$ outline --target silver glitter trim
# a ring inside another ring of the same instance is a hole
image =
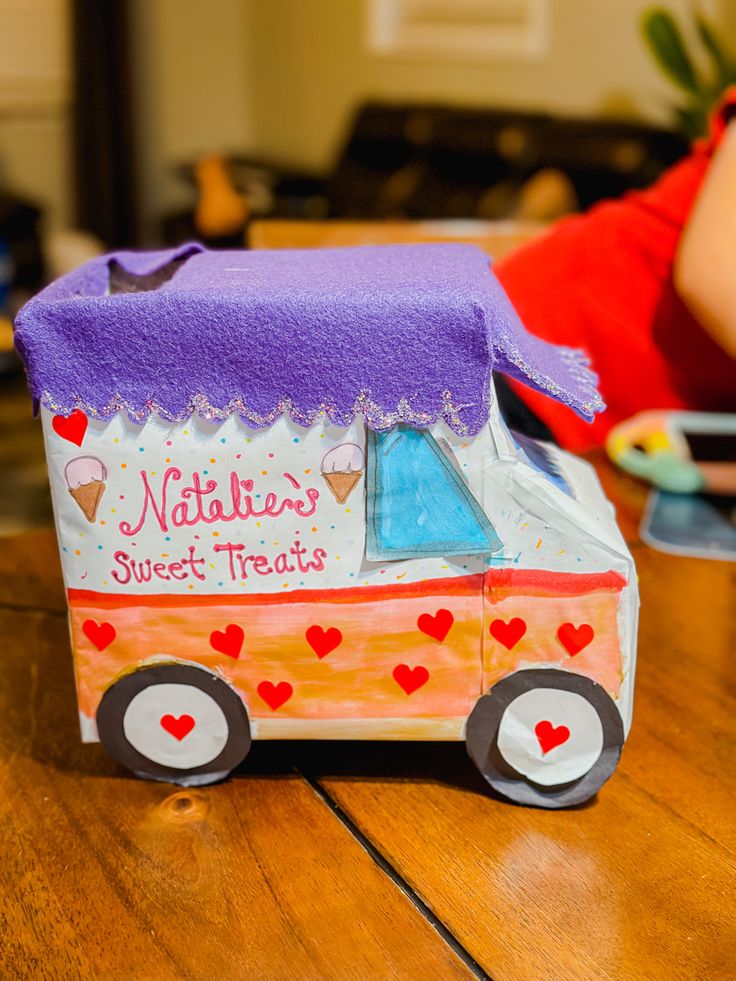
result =
[[[442,417],[454,432],[463,437],[475,435],[487,419],[489,407],[485,406],[484,417],[477,427],[471,427],[462,421],[459,413],[471,405],[455,404],[450,393],[445,391],[440,405],[435,412],[415,412],[408,399],[401,399],[393,411],[386,410],[372,399],[369,393],[362,392],[347,412],[340,411],[333,403],[323,402],[315,409],[302,410],[289,399],[283,399],[269,412],[262,414],[250,409],[240,398],[231,400],[224,408],[215,407],[204,395],[194,395],[184,410],[173,414],[154,399],[149,400],[141,407],[135,407],[117,394],[102,408],[90,404],[78,395],[73,395],[71,403],[59,403],[46,391],[40,397],[41,404],[54,414],[68,415],[77,408],[93,419],[108,419],[119,412],[124,412],[133,423],[143,425],[152,413],[169,422],[183,422],[195,414],[211,422],[222,422],[235,413],[249,428],[262,429],[271,426],[279,417],[286,415],[297,425],[308,428],[318,422],[326,421],[341,428],[349,427],[356,415],[362,415],[369,428],[379,431],[387,430],[400,422],[425,429]]]

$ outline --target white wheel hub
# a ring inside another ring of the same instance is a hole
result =
[[[553,786],[579,779],[593,767],[602,752],[604,739],[603,728],[597,711],[587,699],[577,693],[560,689],[538,688],[522,693],[508,705],[500,722],[497,740],[498,749],[505,761],[515,770],[536,783],[545,786]]]
[[[150,685],[132,698],[125,711],[122,725],[125,737],[134,749],[149,760],[160,765],[180,769],[188,769],[204,765],[218,757],[227,744],[229,733],[226,717],[218,704],[212,697],[193,685],[164,683]]]

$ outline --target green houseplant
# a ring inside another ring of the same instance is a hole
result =
[[[679,128],[691,139],[707,132],[708,113],[724,89],[736,82],[736,59],[727,48],[715,29],[698,11],[693,14],[697,37],[703,50],[691,53],[687,47],[678,23],[670,12],[662,8],[652,8],[645,13],[642,20],[643,35],[660,68],[685,96],[684,100],[673,107]]]

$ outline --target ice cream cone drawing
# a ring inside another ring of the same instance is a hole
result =
[[[103,462],[94,456],[81,456],[73,459],[65,466],[65,478],[70,493],[90,523],[94,523],[101,498],[106,488],[107,471]]]
[[[333,448],[325,454],[322,460],[321,469],[322,475],[331,492],[339,504],[344,504],[363,475],[364,456],[361,447],[354,443],[343,443]]]

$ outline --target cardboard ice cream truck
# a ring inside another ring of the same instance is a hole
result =
[[[164,253],[121,253],[96,259],[54,283],[26,305],[17,321],[17,341],[42,420],[70,618],[82,739],[101,742],[112,757],[140,776],[193,786],[221,779],[243,760],[253,739],[461,740],[490,786],[510,800],[556,809],[588,799],[613,772],[631,722],[638,598],[633,563],[591,466],[558,449],[516,434],[506,427],[494,398],[492,372],[506,372],[590,418],[603,407],[582,354],[545,343],[525,331],[480,250],[464,245],[397,246],[284,252],[208,252],[195,245]]]

